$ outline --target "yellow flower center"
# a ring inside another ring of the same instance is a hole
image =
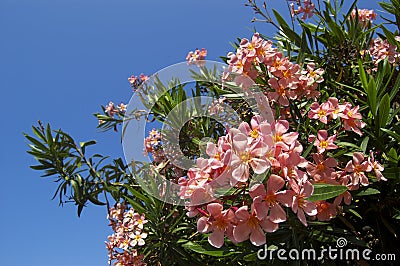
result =
[[[255,129],[250,132],[250,136],[254,138],[255,139],[257,139],[259,135],[259,133],[257,129]]]
[[[273,139],[275,143],[283,140],[283,139],[281,135],[275,134],[273,138]]]
[[[326,148],[327,148],[329,143],[327,141],[323,140],[324,141],[321,141],[319,145],[320,147],[325,149]]]
[[[250,161],[250,159],[251,159],[249,154],[246,152],[244,152],[240,154],[240,159],[244,162],[246,163]]]
[[[326,115],[326,114],[325,110],[319,110],[318,112],[318,116],[321,117],[327,116]]]

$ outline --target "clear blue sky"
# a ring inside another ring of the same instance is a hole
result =
[[[104,242],[111,231],[107,225],[105,208],[90,206],[84,210],[81,219],[76,216],[76,207],[72,205],[58,206],[58,201],[50,201],[56,186],[50,179],[39,179],[40,173],[28,168],[36,162],[26,153],[27,147],[22,132],[30,132],[30,126],[40,119],[44,122],[50,122],[54,128],[62,128],[80,141],[97,139],[96,152],[122,157],[120,136],[111,132],[104,134],[98,133],[96,129],[97,122],[91,114],[100,110],[100,106],[112,101],[116,103],[129,101],[131,92],[127,79],[132,73],[137,75],[141,73],[151,74],[166,66],[183,61],[188,51],[204,47],[208,49],[208,59],[214,60],[232,50],[229,42],[235,41],[237,37],[251,37],[251,30],[255,25],[259,31],[267,35],[273,35],[272,28],[264,24],[250,24],[253,14],[251,9],[244,7],[245,0],[205,0],[201,1],[155,0],[142,1],[128,0],[0,0],[0,86],[2,113],[0,161],[1,169],[0,199],[1,209],[0,225],[2,238],[0,244],[0,264],[18,266],[56,265],[61,266],[81,265],[90,266],[107,265],[107,255]],[[376,1],[361,1],[364,6],[376,6]],[[274,3],[284,10],[284,0]]]

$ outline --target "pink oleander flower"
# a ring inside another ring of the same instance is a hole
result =
[[[319,201],[315,203],[317,207],[317,219],[320,221],[328,221],[335,217],[337,214],[336,206],[333,204],[326,201]]]
[[[109,103],[105,108],[105,112],[111,117],[115,116],[113,115],[117,113],[118,113],[117,108],[116,110],[113,102],[109,102]]]
[[[283,56],[282,52],[277,52],[273,53],[268,57],[264,60],[264,62],[267,66],[270,73],[274,74],[280,71],[285,71],[286,69],[285,65],[290,62],[288,58]]]
[[[139,77],[142,82],[144,82],[150,79],[149,78],[146,74],[145,76],[142,72],[142,75],[141,73]]]
[[[147,223],[148,222],[145,218],[145,214],[139,215],[141,214],[135,213],[134,213],[133,217],[132,217],[134,221],[134,226],[135,226],[140,229],[142,230],[143,229],[143,225]]]
[[[291,145],[297,140],[298,136],[298,132],[293,132],[285,133],[288,131],[289,127],[289,122],[285,120],[277,120],[279,121],[274,121],[271,125],[272,130],[273,134],[273,139],[275,146],[281,147],[284,150],[288,150]]]
[[[283,106],[288,106],[289,104],[289,98],[292,98],[293,94],[288,88],[289,86],[286,79],[279,79],[279,80],[274,77],[269,80],[270,87],[275,90],[272,92],[268,92],[268,97],[271,101],[276,102],[277,102]]]
[[[124,113],[126,112],[127,106],[126,104],[120,103],[117,107],[119,111],[119,112]]]
[[[370,156],[368,159],[368,164],[370,165],[372,172],[373,170],[375,174],[378,181],[383,180],[383,181],[387,181],[387,180],[383,175],[381,172],[385,169],[384,168],[378,161],[375,161],[373,151],[370,151]]]
[[[229,237],[230,232],[227,231],[233,231],[233,226],[231,223],[234,219],[234,212],[230,209],[223,211],[223,206],[218,203],[211,203],[207,205],[207,210],[209,214],[209,217],[202,217],[198,220],[197,225],[197,230],[202,233],[213,232],[208,236],[208,241],[213,247],[220,248],[224,243],[224,237],[226,233]]]
[[[400,57],[400,53],[396,51],[398,46],[390,44],[387,40],[382,40],[382,39],[378,37],[373,42],[368,52],[371,56],[376,66],[379,62],[387,58],[389,63],[393,64],[398,61]],[[399,41],[399,37],[395,40]]]
[[[241,242],[246,241],[248,238],[252,244],[258,246],[262,245],[266,243],[266,237],[263,228],[267,232],[275,232],[278,228],[278,224],[272,222],[267,218],[262,220],[258,219],[253,210],[252,209],[250,214],[247,206],[241,206],[235,213],[235,215],[238,220],[237,226],[233,229],[233,236],[237,242]]]
[[[287,87],[294,89],[296,88],[296,85],[299,81],[300,75],[301,77],[300,70],[300,66],[297,64],[292,63],[288,60],[286,60],[280,67],[277,71],[273,73],[274,75],[280,79],[285,81],[285,84],[287,84]]]
[[[328,180],[335,171],[334,167],[335,168],[338,164],[336,160],[336,159],[329,157],[325,159],[323,155],[321,154],[313,154],[313,159],[315,163],[316,164],[309,162],[306,168],[306,169],[309,175],[316,181]]]
[[[307,226],[307,223],[305,215],[306,214],[310,216],[313,216],[317,214],[317,208],[315,204],[316,203],[311,202],[306,199],[307,198],[313,194],[314,189],[312,185],[309,181],[306,181],[302,186],[300,190],[296,192],[296,194],[293,199],[292,209],[294,213],[297,213],[297,216],[299,220],[303,223],[303,225]]]
[[[347,163],[345,170],[349,173],[351,173],[350,176],[351,181],[353,185],[357,185],[360,184],[366,186],[370,183],[369,182],[368,178],[365,174],[364,172],[369,172],[373,169],[372,168],[368,161],[364,161],[364,154],[360,152],[355,152],[354,151],[352,160]]]
[[[241,39],[240,48],[246,55],[248,57],[252,58],[257,56],[257,51],[262,45],[264,41],[264,39],[260,37],[259,33],[254,33],[253,37],[252,35],[252,40],[250,41],[246,38]]]
[[[359,108],[359,106],[353,107],[352,109],[350,104],[347,104],[345,108],[342,113],[339,113],[339,116],[342,120],[344,124],[344,129],[348,131],[352,131],[356,133],[361,136],[362,135],[361,128],[365,127],[365,123],[360,119],[362,119],[362,115],[358,112]]]
[[[142,73],[138,76],[130,75],[132,76],[128,78],[128,80],[133,91],[134,93],[139,87],[139,86],[143,84],[143,82],[147,81],[150,78]]]
[[[197,63],[200,61],[205,60],[205,58],[207,55],[207,50],[204,48],[200,49],[202,50],[196,49],[195,52],[191,51],[190,51],[186,57],[186,61],[188,61],[188,64]]]
[[[333,119],[337,119],[339,116],[339,114],[343,112],[346,107],[346,104],[340,105],[338,99],[335,97],[330,97],[329,96],[328,101],[330,105],[330,114]]]
[[[230,166],[233,170],[232,171],[232,177],[231,184],[234,184],[238,182],[245,182],[249,179],[249,175],[250,165],[255,174],[261,174],[265,172],[268,168],[270,164],[264,157],[267,152],[268,146],[261,141],[253,143],[250,147],[248,144],[248,137],[239,130],[237,129],[230,129],[229,133],[232,137],[232,150],[231,155]]]
[[[208,108],[210,115],[219,115],[223,113],[225,109],[224,108],[224,103],[226,99],[225,97],[221,97],[219,98],[214,100]]]
[[[320,83],[324,81],[323,74],[324,74],[324,70],[321,68],[315,69],[315,63],[308,63],[307,65],[307,69],[302,71],[302,74],[307,76],[307,85],[310,86],[314,84],[315,83]]]
[[[318,153],[322,154],[325,150],[329,150],[336,149],[339,147],[333,143],[336,139],[336,134],[332,136],[328,137],[328,132],[325,130],[319,130],[318,133],[318,138],[316,139],[317,138],[313,135],[310,135],[308,139],[309,142],[313,142],[315,138],[314,146],[316,146],[318,151]]]
[[[321,121],[322,123],[327,124],[328,122],[328,115],[330,115],[332,111],[330,107],[330,106],[329,102],[326,102],[320,105],[319,106],[318,102],[315,102],[311,104],[308,116],[311,119],[317,119]]]
[[[132,233],[128,236],[132,239],[131,244],[132,247],[137,246],[135,245],[143,246],[145,243],[144,239],[147,237],[147,233],[143,233],[139,231],[134,232],[136,233]]]
[[[303,14],[301,18],[303,20],[307,19],[305,18],[310,18],[314,15],[315,5],[310,1],[312,0],[304,0],[303,5],[304,6],[302,6],[300,1],[296,1],[299,6],[297,10],[294,9],[294,5],[291,4],[291,12],[292,16],[297,15]]]
[[[281,204],[287,207],[291,206],[293,200],[294,192],[291,190],[278,191],[283,188],[285,184],[285,180],[281,177],[277,175],[272,174],[267,181],[266,190],[264,184],[259,184],[252,187],[249,192],[250,195],[253,199],[254,209],[257,217],[261,220],[267,218],[274,223],[280,223],[286,221],[286,214],[280,204]]]
[[[349,19],[354,20],[356,19],[357,12],[358,14],[358,20],[361,27],[365,28],[370,26],[373,20],[376,20],[377,14],[373,11],[375,10],[361,9],[357,9],[359,10],[353,9],[351,13],[351,17],[349,17]]]
[[[128,78],[128,80],[130,84],[134,84],[138,81],[138,77],[137,77],[133,75],[130,75],[132,76]]]

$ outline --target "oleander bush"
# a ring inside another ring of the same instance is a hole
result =
[[[259,257],[260,249],[315,250],[338,246],[338,239],[346,240],[345,248],[369,249],[375,254],[399,253],[400,186],[400,95],[400,52],[400,1],[392,0],[379,3],[382,9],[380,16],[373,10],[358,8],[358,2],[306,0],[287,1],[288,14],[284,15],[252,0],[245,4],[255,12],[254,23],[268,23],[276,27],[276,36],[269,36],[259,31],[236,40],[231,51],[221,57],[221,63],[226,64],[226,72],[220,73],[206,64],[207,49],[202,48],[189,53],[186,58],[188,67],[198,69],[192,73],[193,84],[180,84],[178,77],[165,84],[155,75],[132,76],[128,79],[134,94],[140,98],[149,111],[138,109],[122,103],[117,105],[111,102],[95,115],[100,129],[124,133],[129,121],[140,120],[147,122],[143,151],[151,159],[151,163],[115,159],[93,152],[95,141],[78,142],[61,129],[55,130],[49,124],[33,126],[33,135],[26,134],[31,153],[39,163],[30,167],[56,179],[58,186],[54,195],[61,203],[74,202],[79,215],[88,204],[105,205],[113,234],[108,237],[109,263],[115,265],[211,265],[349,264],[370,264],[364,259],[335,259],[324,254],[318,259],[281,261],[275,256],[264,260]],[[180,150],[192,164],[188,169],[174,163],[175,150],[168,148],[172,138],[178,141]],[[181,108],[183,102],[206,95],[212,102],[194,104],[195,108]],[[180,202],[173,203],[167,200],[170,183],[177,187],[175,194]],[[220,121],[231,120],[231,114],[232,109],[241,121],[230,127]],[[192,118],[184,121],[169,115],[174,109]],[[203,110],[210,117],[198,115]]]

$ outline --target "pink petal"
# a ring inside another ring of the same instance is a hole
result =
[[[270,165],[269,162],[263,159],[255,158],[254,157],[251,161],[251,165],[253,170],[255,174],[261,174],[265,172],[266,172]]]
[[[302,209],[298,209],[297,215],[298,219],[302,222],[304,226],[307,226],[307,223],[305,215],[303,210]]]
[[[279,204],[274,204],[276,205],[271,206],[269,218],[273,223],[280,223],[286,221],[286,214],[285,212]]]
[[[260,196],[255,198],[254,197],[253,204],[257,218],[258,218],[261,220],[265,218],[268,214],[268,207],[265,201],[263,200],[265,196],[263,197]]]
[[[281,203],[285,206],[288,207],[292,207],[293,201],[295,194],[296,193],[292,190],[286,190],[277,193],[277,201]]]
[[[269,178],[267,182],[267,192],[276,192],[284,186],[285,182],[283,178],[277,175],[273,174],[269,177]]]
[[[250,229],[246,223],[241,223],[236,226],[233,231],[233,235],[237,242],[242,242],[248,239],[251,231],[250,230]]]
[[[313,194],[314,188],[312,184],[308,181],[304,183],[303,186],[304,195],[307,197],[311,196]]]
[[[248,179],[249,172],[248,170],[248,166],[241,164],[240,163],[232,172],[232,177],[236,180],[242,182],[246,182]]]
[[[236,217],[241,220],[245,220],[247,221],[249,219],[250,215],[248,211],[248,207],[247,206],[243,206],[239,208],[235,213]]]
[[[240,153],[246,151],[247,146],[248,142],[247,136],[241,133],[237,134],[236,134],[233,139],[233,146],[235,150],[236,153]]]
[[[207,217],[201,217],[197,222],[197,231],[202,232],[200,233],[205,233],[209,232],[209,223],[206,221],[208,220]]]
[[[217,203],[211,203],[207,205],[207,208],[208,212],[212,215],[210,216],[216,217],[220,216],[223,209],[223,206],[221,204]]]
[[[315,204],[315,203],[309,201],[305,201],[303,208],[304,212],[310,216],[313,216],[317,214],[317,208]]]
[[[222,230],[217,230],[219,229],[215,230],[210,234],[208,238],[208,242],[213,246],[217,248],[221,248],[224,243],[224,231]]]
[[[274,223],[268,219],[265,219],[261,221],[260,224],[265,231],[268,232],[274,232],[278,229],[279,225],[276,223]]]
[[[326,130],[319,130],[318,133],[318,139],[321,140],[325,140],[328,136],[328,134]]]
[[[249,191],[250,196],[254,199],[254,198],[258,196],[263,197],[265,197],[266,193],[266,192],[265,188],[263,184],[257,184],[253,186],[252,186]]]
[[[266,243],[266,238],[265,234],[259,226],[257,226],[257,228],[253,230],[252,231],[250,235],[250,240],[253,245],[258,246],[262,245]]]

